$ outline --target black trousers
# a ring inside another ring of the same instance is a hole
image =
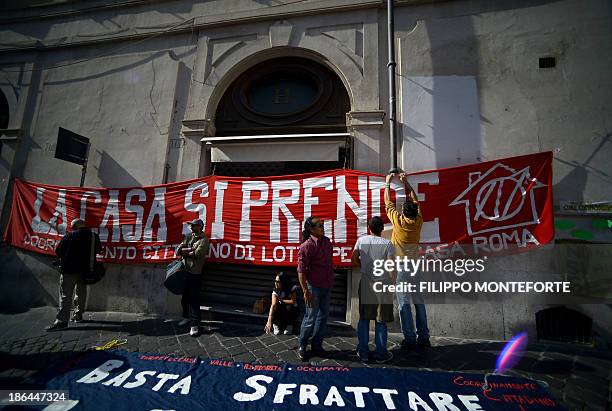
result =
[[[76,288],[74,315],[77,316],[82,315],[85,310],[87,291],[86,285],[83,279],[83,275],[79,273],[80,274],[61,274],[60,278],[59,299],[59,309],[56,317],[59,322],[68,322],[69,318],[71,305],[73,301],[73,290]]]
[[[290,305],[282,304],[278,304],[274,313],[273,320],[273,324],[278,325],[280,329],[286,329],[288,325],[294,325],[297,319],[298,313],[298,307]]]
[[[199,326],[201,321],[200,302],[201,275],[188,273],[186,277],[185,288],[181,300],[183,315],[182,313],[183,318],[190,319],[190,326]]]

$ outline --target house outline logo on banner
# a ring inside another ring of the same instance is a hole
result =
[[[470,236],[489,232],[532,225],[540,223],[534,196],[534,190],[548,186],[530,175],[530,166],[517,170],[502,163],[497,163],[484,173],[479,172],[469,173],[469,186],[451,202],[450,206],[464,204],[465,208],[467,230]],[[531,215],[527,215],[526,220],[518,222],[514,221],[510,224],[504,222],[511,220],[519,214],[526,207],[531,210]],[[478,221],[482,218],[494,223],[500,223],[490,228],[488,223],[483,229],[474,229],[471,224]],[[511,182],[515,185],[511,188],[510,195],[503,196],[504,183]],[[510,209],[514,198],[519,190],[522,198],[518,205],[514,209]],[[493,215],[487,213],[485,207],[491,204],[494,201]],[[493,175],[500,171],[507,175]]]

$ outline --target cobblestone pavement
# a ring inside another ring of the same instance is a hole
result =
[[[177,327],[178,319],[170,319],[127,313],[105,312],[85,313],[85,322],[71,325],[67,330],[46,333],[43,328],[54,320],[55,308],[39,307],[20,314],[0,314],[0,384],[4,387],[17,387],[23,379],[55,362],[113,339],[127,339],[127,344],[120,347],[124,350],[182,356],[199,356],[262,364],[289,363],[301,363],[296,355],[297,337],[265,334],[261,326],[207,321],[203,322],[203,333],[197,338],[188,336],[188,327]],[[571,410],[612,410],[612,384],[611,375],[612,355],[586,346],[532,343],[521,361],[510,374],[545,382],[555,397]],[[504,343],[495,341],[432,337],[432,348],[404,355],[398,349],[402,336],[398,334],[389,334],[389,345],[396,358],[388,367],[399,367],[424,370],[473,372],[480,373],[490,372]],[[330,336],[325,340],[324,348],[330,352],[329,358],[310,358],[312,365],[340,365],[352,367],[363,367],[355,355],[356,339],[353,333],[328,329]],[[374,364],[367,367],[383,367]]]

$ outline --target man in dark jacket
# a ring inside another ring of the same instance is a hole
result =
[[[76,293],[74,315],[72,319],[75,323],[81,321],[85,307],[87,290],[84,280],[84,273],[90,270],[92,242],[93,241],[94,256],[101,251],[101,243],[98,235],[86,227],[83,220],[76,219],[71,222],[71,231],[64,236],[56,248],[56,254],[61,260],[61,271],[59,293],[59,307],[55,322],[45,329],[49,331],[66,328],[69,318],[73,292],[76,285]]]
[[[186,236],[177,251],[177,254],[184,260],[184,268],[187,273],[185,289],[181,301],[183,312],[183,320],[178,323],[179,327],[190,323],[190,335],[196,338],[199,334],[201,317],[200,306],[200,296],[202,272],[207,254],[209,249],[209,238],[203,233],[204,223],[200,218],[187,223],[190,227],[192,233]]]

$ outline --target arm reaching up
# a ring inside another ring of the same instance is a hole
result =
[[[386,212],[387,215],[392,224],[395,226],[399,224],[399,219],[400,215],[396,209],[395,205],[391,199],[390,188],[391,181],[396,174],[390,174],[386,176],[386,182],[384,196]]]
[[[390,187],[391,182],[395,174],[390,174],[386,176],[385,184],[386,182],[384,194],[384,199],[385,203],[390,202],[391,202]]]
[[[411,198],[411,199],[414,203],[418,204],[418,198],[416,193],[408,181],[408,175],[405,173],[401,173],[399,176],[400,181],[404,183],[405,190],[406,194],[406,196]]]

